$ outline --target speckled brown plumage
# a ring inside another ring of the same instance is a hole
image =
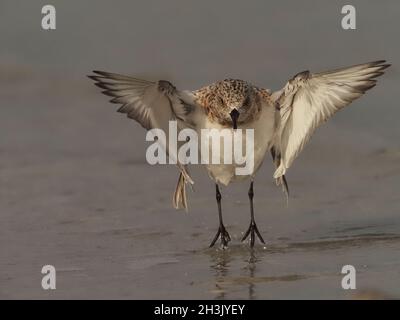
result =
[[[196,103],[202,107],[211,121],[216,122],[224,126],[231,126],[231,120],[228,116],[230,111],[234,108],[243,110],[243,114],[238,122],[239,125],[243,123],[252,121],[257,119],[262,106],[262,101],[267,102],[268,106],[270,103],[270,94],[267,90],[258,88],[245,81],[237,79],[224,79],[226,80],[219,81],[193,92],[193,93],[196,98]]]

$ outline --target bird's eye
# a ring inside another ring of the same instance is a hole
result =
[[[250,100],[249,96],[247,96],[243,103],[243,106],[248,106],[250,102]]]

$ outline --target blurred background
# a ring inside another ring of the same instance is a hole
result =
[[[398,102],[400,45],[398,41],[400,2],[393,0],[384,2],[350,1],[356,9],[357,30],[343,30],[341,9],[348,1],[107,1],[103,0],[71,1],[1,0],[0,8],[0,299],[32,298],[201,299],[285,299],[335,299],[400,297],[400,239],[399,192],[400,186],[399,107]],[[227,77],[240,78],[273,90],[280,89],[290,77],[303,70],[321,71],[385,58],[392,66],[373,89],[320,128],[287,174],[292,197],[287,209],[282,192],[272,182],[273,167],[268,158],[257,177],[255,188],[256,220],[267,244],[252,251],[239,241],[249,222],[248,184],[232,185],[222,190],[225,223],[233,238],[229,250],[206,249],[217,229],[217,215],[213,184],[201,168],[194,168],[195,192],[189,192],[189,213],[173,210],[171,201],[178,175],[174,166],[149,166],[145,160],[145,131],[136,123],[120,115],[86,76],[94,69],[122,73],[151,80],[168,79],[180,89],[194,89]],[[44,291],[41,287],[41,267],[48,263],[57,269],[57,290]],[[56,7],[57,30],[46,31],[41,28],[41,8],[50,2]],[[349,263],[357,269],[357,290],[342,290],[340,269]]]

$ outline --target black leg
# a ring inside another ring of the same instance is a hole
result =
[[[249,227],[245,233],[242,239],[242,241],[246,240],[246,239],[250,234],[250,243],[251,247],[254,247],[255,239],[255,235],[257,235],[257,236],[261,242],[265,244],[265,243],[259,231],[255,222],[254,215],[253,199],[254,195],[253,186],[253,181],[251,181],[250,187],[248,193],[248,194],[250,201],[251,221]]]
[[[223,247],[227,247],[228,243],[231,239],[229,234],[226,230],[223,223],[222,213],[221,202],[221,194],[219,190],[218,184],[216,184],[216,198],[218,207],[219,221],[219,227],[218,231],[210,245],[210,247],[213,247],[218,238],[221,238],[221,243]]]

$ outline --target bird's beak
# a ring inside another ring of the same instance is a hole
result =
[[[231,120],[232,118],[233,129],[237,129],[237,120],[240,114],[238,110],[235,108],[230,112]]]

